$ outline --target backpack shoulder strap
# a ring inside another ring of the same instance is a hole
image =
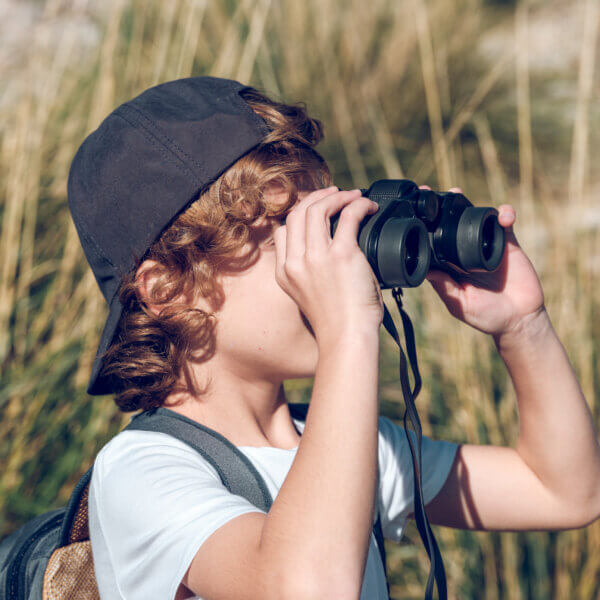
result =
[[[72,492],[68,503],[65,510],[59,536],[59,547],[63,547],[72,543],[89,539],[88,518],[87,506],[89,486],[93,470],[93,464],[83,475],[79,480]]]
[[[231,493],[242,496],[260,509],[267,512],[273,502],[270,493],[262,477],[249,459],[223,436],[211,429],[178,413],[164,407],[136,414],[123,430],[142,430],[166,433],[186,443],[202,455],[216,470],[223,483]]]

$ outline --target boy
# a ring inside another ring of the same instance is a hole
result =
[[[320,123],[307,115],[304,107],[281,104],[234,81],[200,76],[155,86],[115,110],[82,145],[74,159],[69,178],[69,204],[84,250],[110,308],[87,390],[93,395],[114,392],[117,405],[125,411],[165,406],[222,434],[250,459],[264,478],[275,501],[268,513],[226,490],[213,467],[192,449],[166,434],[137,431],[120,432],[96,457],[89,497],[89,524],[96,576],[102,598],[232,598],[387,598],[384,573],[371,532],[378,504],[385,536],[399,541],[412,510],[412,467],[403,429],[378,414],[378,354],[383,305],[380,287],[356,240],[360,221],[377,208],[357,190],[343,192],[332,186],[327,164],[314,149],[322,134]],[[423,493],[431,523],[470,529],[559,529],[585,526],[599,515],[600,454],[589,411],[567,357],[548,320],[539,279],[513,234],[514,209],[504,204],[499,218],[507,233],[507,248],[499,271],[458,282],[443,273],[429,272],[428,279],[453,315],[493,338],[517,390],[521,428],[517,449],[423,440]],[[313,376],[314,386],[305,423],[291,419],[282,384],[285,379]],[[329,218],[342,211],[334,239],[329,234]]]

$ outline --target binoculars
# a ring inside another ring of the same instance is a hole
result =
[[[365,217],[359,227],[358,244],[370,263],[382,289],[397,287],[416,287],[422,283],[430,269],[445,271],[450,274],[493,271],[498,267],[504,254],[505,240],[505,230],[498,222],[498,211],[492,207],[476,207],[463,195],[459,193],[422,190],[411,180],[383,179],[375,182],[367,189],[361,189],[363,195],[378,203],[379,209],[377,213]],[[330,219],[332,237],[339,220],[339,213]]]

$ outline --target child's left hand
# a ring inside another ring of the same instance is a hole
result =
[[[500,266],[494,272],[479,272],[466,275],[457,272],[451,276],[443,271],[435,270],[429,271],[426,277],[445,304],[451,314],[460,320],[480,331],[496,336],[515,331],[523,324],[536,315],[545,310],[542,286],[533,265],[521,248],[515,236],[512,226],[516,219],[516,210],[509,204],[503,204],[498,209],[498,221],[505,229],[506,245]],[[452,192],[463,193],[459,188],[451,188]],[[426,186],[421,186],[422,189],[431,189]]]

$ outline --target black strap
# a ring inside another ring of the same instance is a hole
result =
[[[405,357],[397,330],[387,308],[384,303],[384,314],[383,323],[390,335],[394,338],[400,349],[400,380],[406,408],[403,418],[405,432],[409,445],[412,457],[414,478],[414,513],[418,530],[427,552],[431,563],[425,594],[425,600],[432,600],[434,578],[437,585],[439,600],[447,600],[446,579],[443,561],[437,543],[426,514],[423,497],[421,480],[422,470],[422,459],[421,455],[422,433],[421,425],[414,401],[421,388],[421,379],[418,368],[414,339],[414,333],[411,321],[402,307],[402,289],[398,287],[392,290],[392,294],[397,304],[403,323],[408,355],[415,382],[414,390],[410,390]],[[407,424],[407,414],[410,419],[417,439],[417,449],[414,448],[414,443],[409,434]]]

